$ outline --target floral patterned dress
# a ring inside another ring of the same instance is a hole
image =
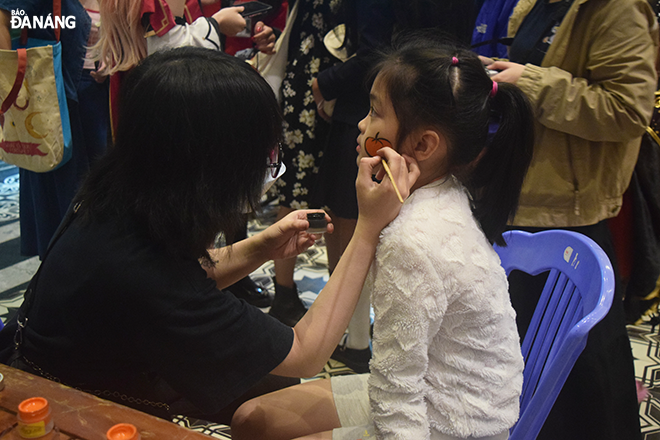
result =
[[[298,11],[292,30],[289,43],[288,64],[282,86],[284,125],[284,162],[288,171],[275,183],[280,205],[296,209],[315,207],[310,205],[311,191],[315,184],[329,126],[317,113],[311,87],[312,80],[321,71],[338,61],[328,53],[323,43],[324,36],[330,30],[331,18],[337,10],[340,0],[299,0]]]

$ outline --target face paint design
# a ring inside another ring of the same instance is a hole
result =
[[[387,147],[393,148],[391,143],[388,139],[378,137],[379,131],[375,137],[368,137],[365,141],[365,148],[367,153],[371,156],[375,156],[377,151],[382,148]]]

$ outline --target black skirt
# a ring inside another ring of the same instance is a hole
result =
[[[641,436],[633,359],[630,343],[627,332],[623,302],[623,290],[617,280],[614,300],[610,310],[604,319],[593,328],[589,334],[586,347],[576,362],[563,387],[537,439],[546,440],[640,440]],[[522,340],[531,320],[532,315],[547,275],[541,274],[534,277],[515,270],[509,277],[509,287],[512,303],[517,315],[518,329]],[[559,228],[582,233],[595,241],[609,257],[618,280],[616,258],[610,232],[606,220],[594,225],[572,228]],[[529,228],[513,226],[509,228],[535,232],[553,228]]]

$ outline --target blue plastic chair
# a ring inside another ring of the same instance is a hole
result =
[[[522,352],[525,360],[524,377],[519,421],[510,430],[510,440],[535,440],[576,360],[586,345],[588,333],[609,311],[614,296],[614,275],[609,258],[595,242],[582,234],[561,230],[550,230],[532,234],[520,231],[510,231],[503,234],[508,247],[495,246],[507,275],[513,270],[520,270],[531,275],[535,275],[549,271],[548,278],[535,310],[529,327],[522,344]]]

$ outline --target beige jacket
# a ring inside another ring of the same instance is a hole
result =
[[[638,155],[641,137],[651,117],[657,78],[654,65],[657,51],[658,25],[647,0],[575,0],[565,17],[540,67],[528,64],[517,84],[531,100],[537,121],[534,157],[523,187],[518,213],[512,223],[518,226],[562,227],[590,225],[617,215],[621,207],[623,194],[629,183]],[[509,24],[509,36],[514,34],[537,0],[520,0],[513,12]]]

